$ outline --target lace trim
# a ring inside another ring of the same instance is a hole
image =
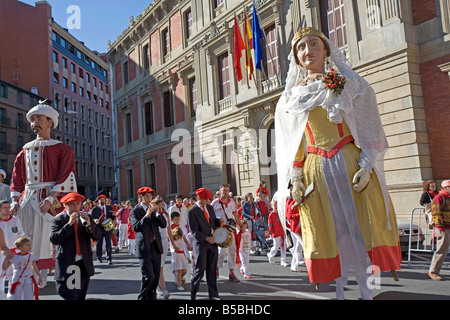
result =
[[[318,81],[322,81],[324,79],[325,75],[323,74],[318,74],[312,77],[309,76],[304,79],[303,80],[299,82],[298,86],[306,86],[314,82]]]
[[[55,145],[61,143],[61,141],[52,139],[47,139],[49,140],[34,140],[24,145],[23,148],[24,149],[32,147],[42,147]]]

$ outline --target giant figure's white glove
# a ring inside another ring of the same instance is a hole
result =
[[[370,180],[370,174],[366,169],[362,168],[355,173],[352,180],[353,184],[353,189],[357,192],[361,192],[366,187]]]

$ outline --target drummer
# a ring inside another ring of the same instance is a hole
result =
[[[96,224],[101,224],[100,228],[102,232],[102,236],[100,238],[97,242],[96,247],[96,251],[97,259],[101,264],[102,258],[103,240],[105,240],[106,254],[106,259],[108,264],[112,264],[112,236],[113,228],[107,228],[110,224],[114,225],[115,216],[113,210],[112,206],[106,204],[106,195],[101,195],[97,197],[98,205],[92,209],[92,216]]]
[[[234,273],[234,270],[236,266],[236,254],[238,250],[236,250],[236,239],[235,241],[236,233],[235,228],[238,224],[241,231],[245,230],[237,212],[236,204],[233,198],[229,196],[230,192],[230,185],[226,183],[221,185],[219,192],[219,197],[214,200],[211,204],[213,207],[217,218],[222,220],[222,226],[228,229],[229,232],[232,233],[232,244],[226,248],[224,247],[219,247],[218,267],[216,271],[216,278],[219,274],[219,268],[223,267],[225,254],[229,257],[227,259],[229,271],[229,280],[233,282],[239,282],[239,280]],[[231,228],[230,223],[234,225]]]

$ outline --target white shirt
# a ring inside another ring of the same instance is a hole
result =
[[[231,219],[235,220],[233,212],[234,214],[237,210],[236,209],[236,204],[234,200],[235,199],[230,198],[227,204],[222,203],[220,199],[221,198],[217,198],[210,204],[213,206],[216,216],[217,219],[225,219],[225,221],[229,219]]]

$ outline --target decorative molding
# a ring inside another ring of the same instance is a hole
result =
[[[440,65],[438,65],[438,67],[443,72],[447,72],[450,79],[450,62],[448,62]]]

